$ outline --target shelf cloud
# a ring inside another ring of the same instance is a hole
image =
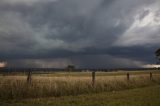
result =
[[[101,67],[105,68],[112,67],[139,67],[145,64],[151,64],[155,62],[154,53],[160,44],[160,9],[160,0],[0,0],[0,60],[7,61],[7,66],[18,67],[64,67],[68,64],[74,64],[78,67]]]

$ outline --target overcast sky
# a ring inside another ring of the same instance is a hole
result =
[[[73,64],[80,68],[88,67],[89,68],[106,68],[129,67],[140,67],[146,64],[151,64],[156,62],[154,54],[155,50],[160,47],[160,0],[0,0],[0,61],[8,61],[8,67],[54,67],[61,68],[65,67],[69,64]]]

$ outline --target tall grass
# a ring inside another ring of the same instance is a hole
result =
[[[90,77],[46,77],[34,76],[31,84],[27,84],[25,76],[1,76],[0,79],[0,99],[14,99],[33,98],[49,97],[53,96],[55,97],[62,96],[71,95],[75,95],[87,93],[101,92],[106,91],[114,91],[128,89],[139,87],[147,86],[155,84],[160,83],[160,79],[158,76],[153,79],[155,80],[151,81],[150,81],[148,76],[144,76],[138,77],[140,76],[134,77],[132,77],[128,82],[125,77],[126,76],[114,77],[96,77],[96,83],[94,87],[92,86],[91,79]]]

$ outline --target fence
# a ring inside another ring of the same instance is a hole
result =
[[[96,80],[96,73],[99,73],[95,71],[94,71],[92,72],[91,73],[91,81],[93,88],[95,86]],[[27,75],[26,83],[27,82],[29,84],[33,83],[32,82],[32,75],[33,75],[32,71],[29,71]],[[147,72],[146,76],[147,75],[148,75],[150,80],[151,80],[152,82],[153,78],[154,73],[152,72]],[[130,79],[132,75],[132,73],[127,72],[126,75],[126,80],[129,81],[130,81]],[[25,75],[26,75],[26,74],[25,73]]]
[[[27,75],[26,83],[27,82],[29,84],[33,83],[32,82],[32,75],[35,74],[31,72],[33,71],[29,71],[27,72],[23,72],[24,75]],[[96,73],[99,73],[95,71],[93,71],[88,73],[91,73],[91,81],[93,88],[95,86],[96,80]],[[126,72],[126,80],[129,81],[130,81],[130,77],[132,76],[132,72]],[[153,72],[146,72],[149,77],[149,78],[152,82],[153,78],[153,74],[156,74]],[[11,74],[7,72],[2,74],[5,76],[5,75],[9,75]],[[107,73],[106,71],[105,73]],[[124,70],[124,72],[125,72],[125,71]],[[17,71],[17,73],[18,73],[18,72]],[[15,74],[16,76],[16,73]],[[27,73],[28,74],[26,74],[26,73]],[[13,75],[14,75],[14,74],[13,73]]]
[[[112,91],[128,89],[132,88],[148,86],[154,84],[160,84],[160,72],[156,73],[155,71],[153,72],[149,72],[151,71],[145,72],[145,75],[146,76],[141,78],[141,75],[144,76],[144,74],[139,73],[135,75],[134,73],[130,72],[123,72],[123,76],[122,77],[120,76],[119,78],[119,74],[114,74],[118,76],[117,79],[113,77],[115,77],[116,76],[111,76],[114,79],[110,79],[110,76],[108,72],[104,72],[102,73],[94,71],[92,72],[87,72],[87,77],[81,77],[86,75],[85,74],[80,72],[75,74],[81,74],[78,78],[65,76],[56,78],[57,77],[53,77],[50,79],[49,77],[45,77],[41,78],[41,74],[36,77],[38,75],[34,75],[35,73],[30,71],[26,72],[25,72],[23,76],[19,76],[17,75],[12,77],[11,75],[7,76],[1,76],[0,74],[0,90],[3,92],[0,92],[0,98],[7,98],[5,99],[12,98],[22,98],[33,97],[31,98],[37,97],[41,97],[58,96],[75,95],[87,93],[96,92]],[[100,74],[107,74],[104,76],[100,76]],[[67,72],[66,73],[70,74],[74,74],[73,73]],[[56,75],[56,72],[52,74]],[[63,71],[63,73],[59,73],[61,74],[65,73]],[[139,77],[140,74],[140,79]]]
[[[94,88],[96,81],[95,82],[96,77],[96,72],[94,72],[96,71],[92,72],[92,85]],[[130,81],[130,78],[131,74],[129,73],[127,73],[126,76],[127,81]],[[153,78],[153,73],[151,72],[150,71],[149,76],[149,77],[152,82]]]

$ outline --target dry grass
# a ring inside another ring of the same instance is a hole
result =
[[[147,86],[152,85],[156,83],[160,83],[160,78],[157,74],[157,76],[154,76],[154,80],[152,81],[151,82],[148,75],[135,75],[131,76],[130,82],[126,80],[126,76],[121,76],[123,75],[120,76],[97,76],[96,78],[96,82],[95,87],[92,87],[91,77],[87,76],[86,77],[76,76],[70,76],[54,77],[34,76],[32,78],[32,84],[27,84],[26,80],[26,76],[0,76],[0,99],[14,99],[33,98],[48,97],[55,96],[55,97],[59,96],[72,95],[76,95],[80,94],[97,92],[121,90],[134,88],[139,87]]]

